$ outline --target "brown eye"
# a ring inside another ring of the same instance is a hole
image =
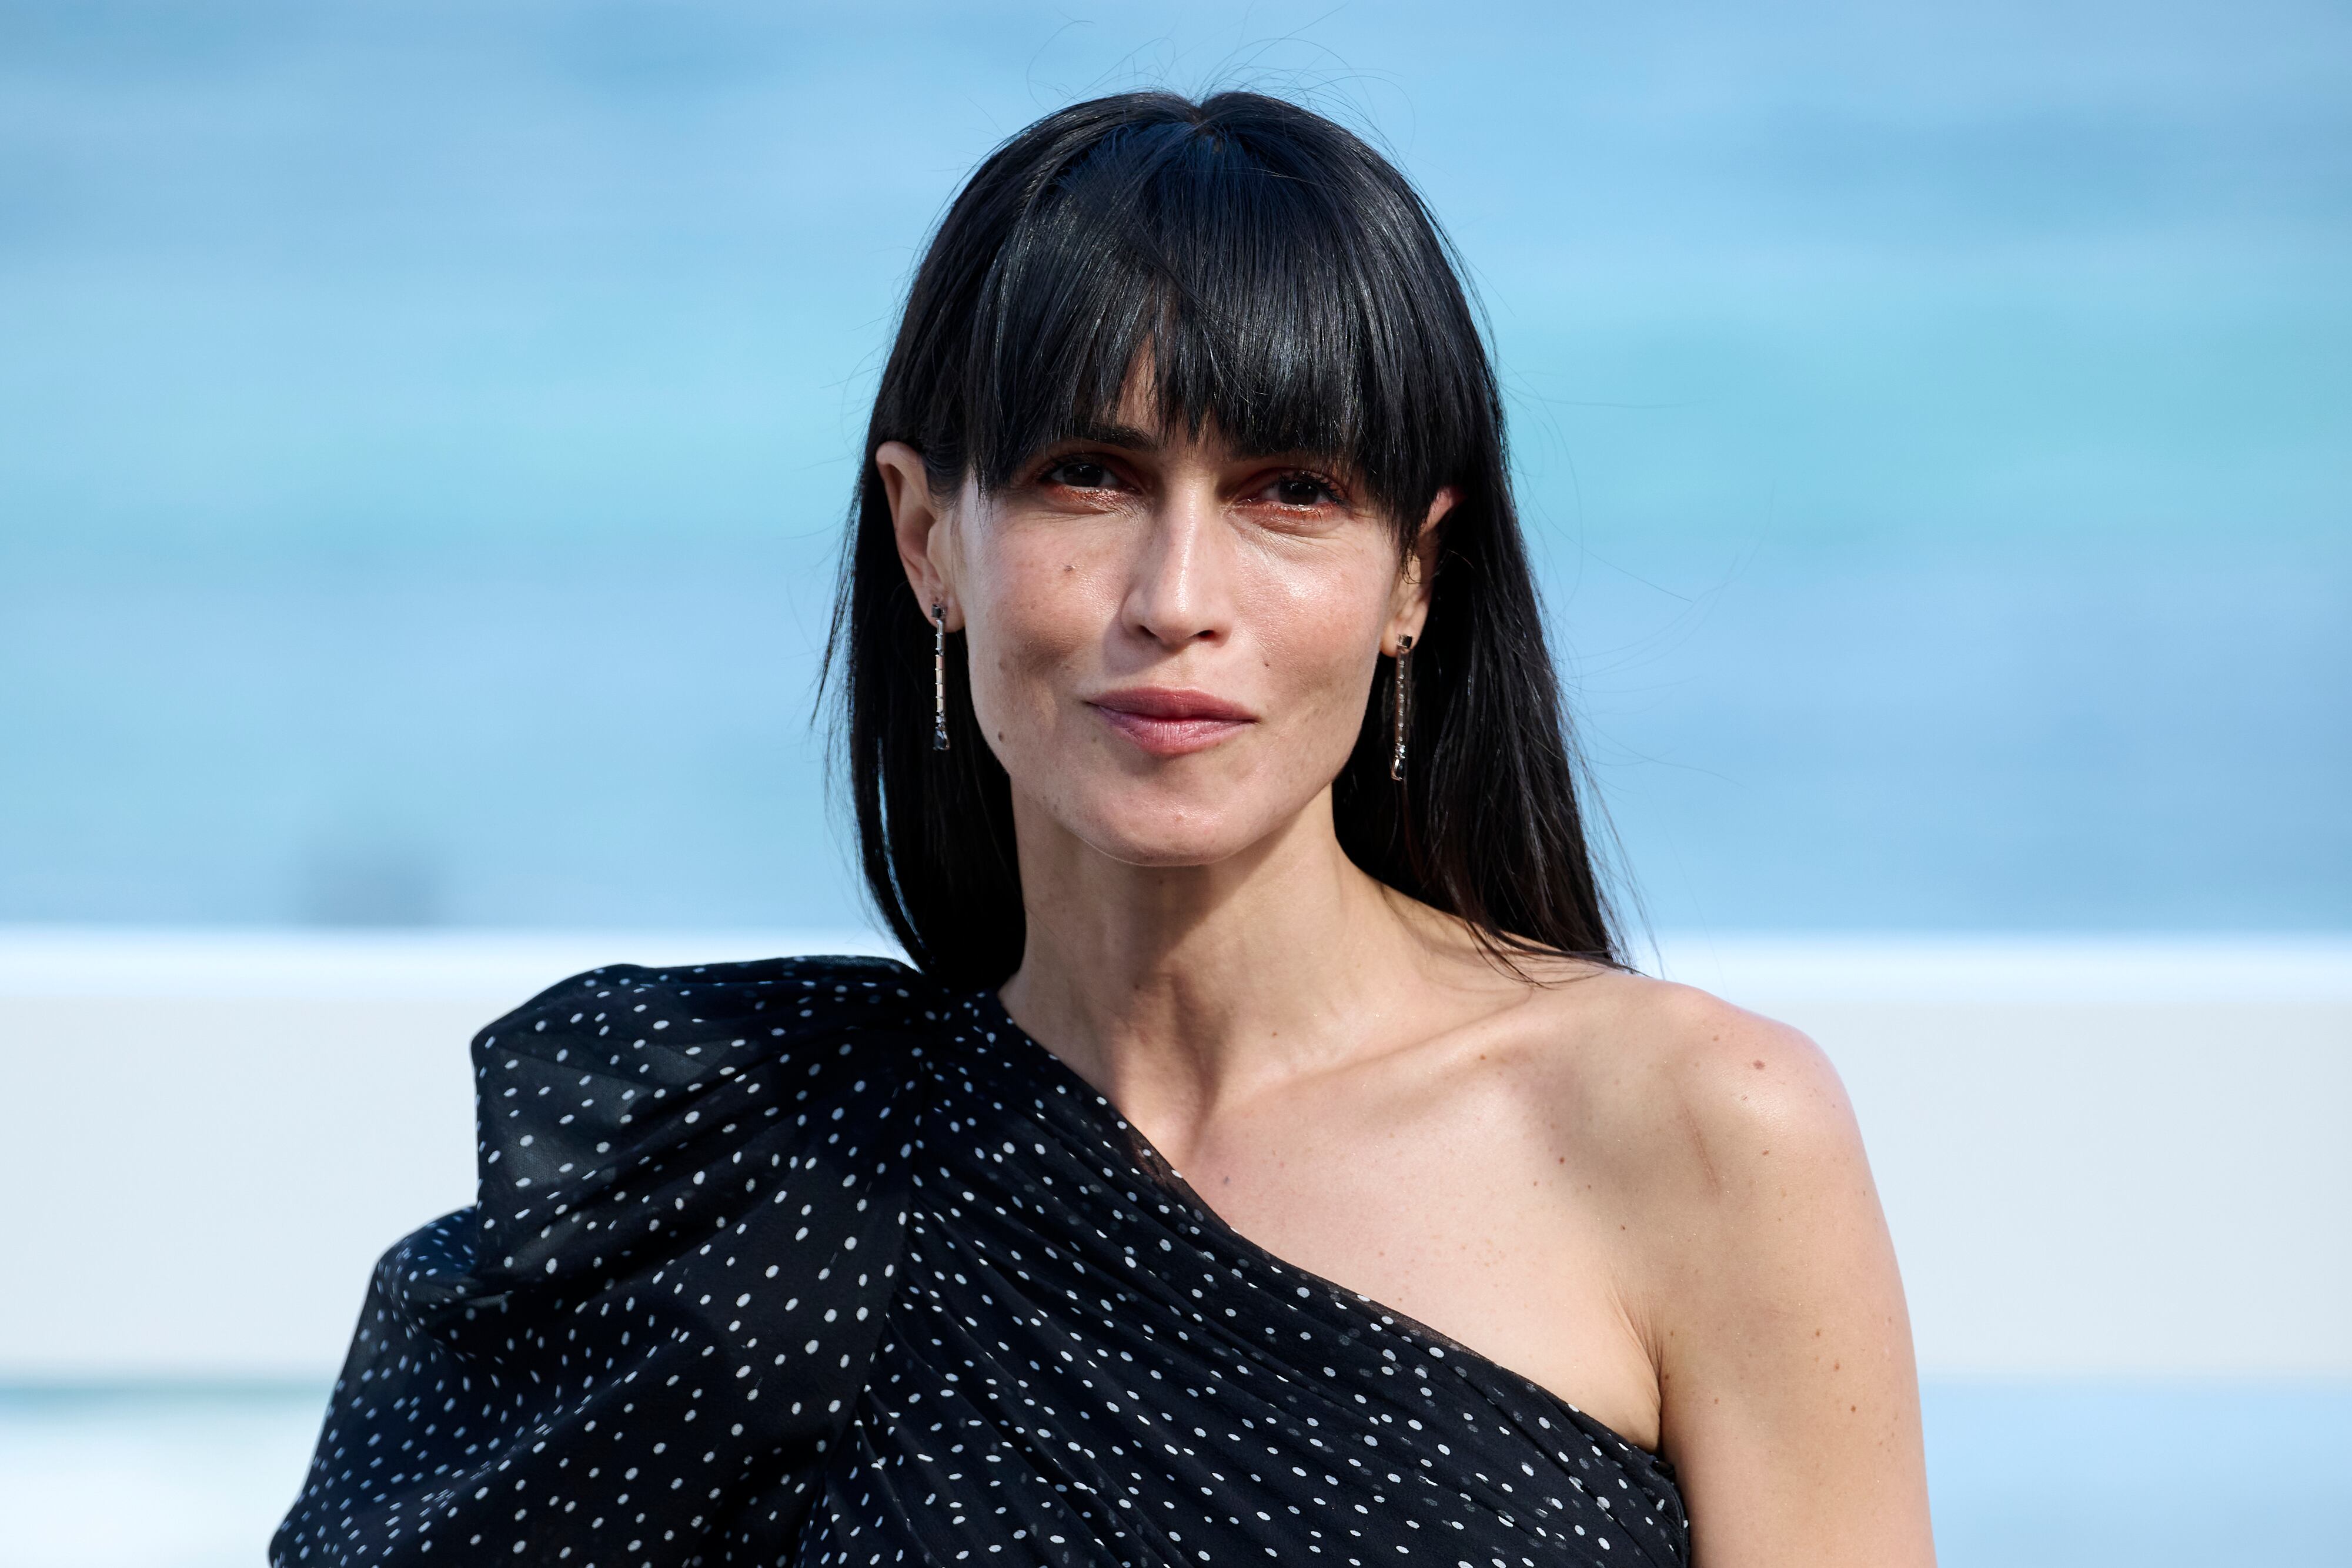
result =
[[[1085,458],[1073,458],[1057,462],[1041,476],[1045,482],[1071,488],[1086,489],[1112,487],[1116,483],[1116,478],[1104,464]]]
[[[1284,506],[1307,507],[1336,502],[1339,498],[1329,485],[1314,475],[1302,472],[1282,476],[1269,486],[1270,497]]]

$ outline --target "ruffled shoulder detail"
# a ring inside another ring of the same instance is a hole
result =
[[[303,1493],[272,1542],[272,1563],[394,1563],[496,1552],[501,1560],[654,1564],[775,1560],[805,1511],[817,1463],[865,1378],[905,1222],[903,1148],[892,1111],[941,1025],[943,998],[914,970],[885,959],[824,957],[654,969],[618,965],[567,978],[482,1030],[473,1041],[480,1137],[478,1202],[407,1237],[379,1263]],[[646,1528],[652,1499],[632,1499],[639,1465],[667,1444],[694,1448],[693,1484],[708,1496],[692,1541]]]

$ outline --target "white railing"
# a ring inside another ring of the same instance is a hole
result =
[[[1680,937],[1660,944],[1663,972],[1803,1027],[1825,1046],[1853,1092],[1902,1259],[1924,1370],[1937,1375],[2345,1375],[2352,1364],[2352,939]],[[789,952],[888,950],[859,933],[235,933],[0,927],[0,1078],[10,1092],[0,1172],[9,1200],[8,1291],[0,1292],[0,1381],[181,1377],[324,1377],[341,1357],[373,1259],[406,1229],[469,1200],[474,1143],[466,1042],[478,1026],[548,983],[601,962],[688,963]]]

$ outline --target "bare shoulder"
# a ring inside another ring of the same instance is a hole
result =
[[[1556,1108],[1560,1153],[1584,1177],[1570,1196],[1592,1211],[1627,1322],[1648,1354],[1656,1380],[1661,1447],[1678,1466],[1702,1563],[1931,1564],[1932,1559],[1908,1320],[1892,1246],[1847,1093],[1825,1053],[1801,1031],[1694,988],[1620,972],[1591,970],[1532,992],[1513,1035],[1528,1044],[1522,1080]]]
[[[1737,1204],[1767,1177],[1777,1186],[1820,1165],[1860,1158],[1860,1139],[1844,1086],[1822,1048],[1796,1028],[1745,1009],[1696,988],[1625,972],[1590,967],[1530,991],[1523,1030],[1542,1066],[1530,1077],[1549,1097],[1576,1104],[1580,1131],[1598,1139],[1623,1177],[1663,1197]]]

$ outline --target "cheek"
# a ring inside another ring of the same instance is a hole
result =
[[[1198,827],[1213,817],[1234,825],[1294,808],[1335,776],[1355,747],[1390,606],[1393,559],[1381,540],[1355,549],[1323,541],[1244,546],[1224,560],[1218,592],[1231,595],[1228,643],[1183,659],[1187,677],[1255,706],[1267,719],[1248,745],[1213,755],[1134,796],[1133,761],[1108,734],[1096,731],[1069,701],[1075,693],[1157,662],[1129,647],[1122,627],[1133,565],[1119,549],[1120,525],[1093,532],[1063,520],[1035,528],[1001,516],[967,558],[961,588],[973,707],[990,748],[1024,789],[1088,821],[1111,805],[1093,789],[1115,778],[1117,798]]]
[[[1337,572],[1284,574],[1268,578],[1267,601],[1253,618],[1262,632],[1256,642],[1265,674],[1297,725],[1324,736],[1339,733],[1341,756],[1352,744],[1374,673],[1381,628],[1388,610],[1385,579],[1361,569]]]
[[[993,745],[1015,747],[1055,722],[1063,692],[1093,667],[1106,628],[1118,614],[1118,594],[1111,577],[1070,548],[1052,549],[1052,541],[1025,538],[1016,530],[974,566],[965,601],[974,709]]]

